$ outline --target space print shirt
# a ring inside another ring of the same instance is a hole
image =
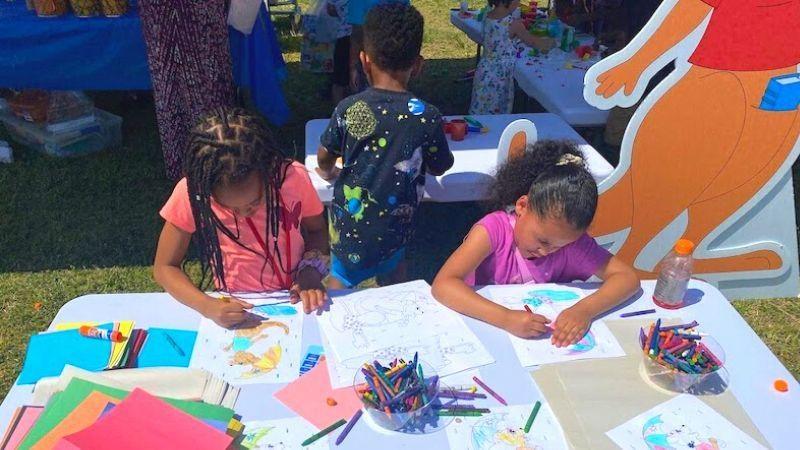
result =
[[[337,106],[326,130],[321,137],[321,144],[329,152],[342,157],[343,169],[335,184],[331,212],[331,244],[333,255],[350,271],[358,271],[379,265],[405,246],[413,234],[418,205],[423,195],[426,170],[441,173],[452,167],[453,159],[442,126],[442,117],[437,108],[415,97],[410,92],[397,92],[372,88],[347,98]]]

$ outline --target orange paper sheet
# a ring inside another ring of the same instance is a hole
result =
[[[108,403],[117,404],[118,400],[95,390],[55,427],[33,446],[32,445],[31,450],[52,450],[60,439],[68,435],[75,433],[84,429],[96,422]]]
[[[225,450],[231,443],[234,438],[221,432],[140,389],[135,389],[132,393],[94,424],[83,430],[61,439],[55,449],[108,450],[111,446],[116,450],[132,450],[169,448],[175,450]]]
[[[326,360],[323,358],[314,368],[295,381],[275,393],[274,397],[315,426],[321,429],[341,419],[349,420],[356,411],[362,407],[362,403],[351,387],[342,388],[333,390],[330,381]],[[337,404],[331,407],[327,402],[328,397],[334,399]]]

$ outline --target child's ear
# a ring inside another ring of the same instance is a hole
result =
[[[411,74],[411,78],[416,78],[421,76],[423,72],[425,63],[425,59],[422,55],[418,55],[412,67]]]
[[[359,54],[359,58],[365,75],[366,75],[367,79],[371,85],[371,61],[369,57],[363,49]]]
[[[525,211],[529,209],[528,196],[526,195],[522,195],[517,201],[515,205],[515,212],[518,217],[522,215]]]

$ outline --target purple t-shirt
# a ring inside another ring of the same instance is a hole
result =
[[[513,234],[513,228],[507,212],[497,211],[485,216],[476,224],[485,228],[489,236],[492,252],[476,269],[474,276],[468,277],[467,282],[476,285],[503,284],[523,284],[527,277],[522,273],[529,273],[535,283],[585,281],[607,263],[611,256],[609,252],[597,244],[595,240],[585,233],[577,240],[544,257],[527,259],[518,254]],[[520,260],[525,262],[528,270],[520,270]]]

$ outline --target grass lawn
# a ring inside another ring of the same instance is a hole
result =
[[[5,324],[0,326],[0,391],[3,397],[21,369],[28,335],[44,330],[65,302],[87,293],[144,292],[161,290],[152,280],[150,269],[161,221],[157,214],[173,185],[165,177],[151,100],[133,100],[121,93],[93,93],[98,106],[123,117],[123,147],[107,152],[77,159],[56,159],[45,157],[14,144],[15,163],[0,166],[0,310]],[[448,9],[457,3],[438,0],[413,0],[427,20],[423,53],[427,60],[425,75],[411,85],[413,90],[449,115],[467,112],[471,85],[452,81],[474,65],[474,44],[449,23]],[[439,266],[483,212],[477,203],[423,204],[418,237],[410,249],[410,277],[431,280]],[[318,97],[325,78],[299,70],[300,37],[289,36],[287,23],[281,23],[280,33],[290,73],[284,87],[294,115],[277,135],[287,152],[302,157],[305,121],[328,116],[334,106]],[[734,302],[737,309],[794,375],[800,377],[800,302],[793,299]]]

